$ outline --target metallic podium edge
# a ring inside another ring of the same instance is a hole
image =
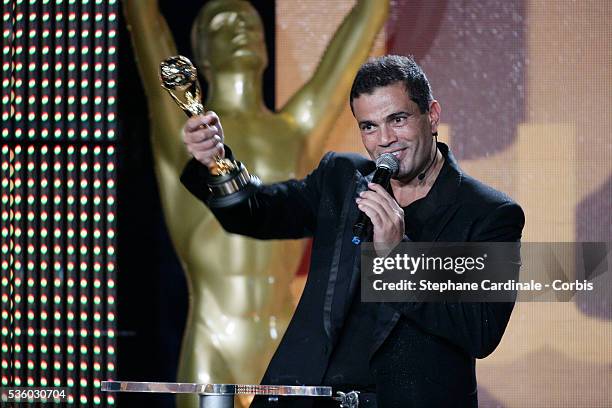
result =
[[[280,396],[332,397],[332,388],[325,386],[299,386],[277,385],[256,385],[222,384],[177,383],[159,382],[112,381],[111,381],[102,381],[101,390],[107,392],[138,392],[147,393],[198,394],[200,402],[200,408],[233,408],[234,395],[267,395],[271,397]]]

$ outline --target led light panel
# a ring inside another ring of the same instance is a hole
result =
[[[2,23],[0,171],[0,299],[1,307],[0,380],[2,386],[69,387],[68,406],[106,406],[115,404],[114,397],[100,392],[100,381],[114,378],[116,359],[116,287],[116,62],[118,4],[117,0],[2,0]]]

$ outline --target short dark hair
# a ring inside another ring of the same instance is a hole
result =
[[[353,108],[353,100],[363,94],[372,94],[376,88],[383,87],[399,82],[403,82],[410,99],[416,103],[422,113],[428,111],[430,102],[434,100],[429,82],[421,67],[415,62],[412,56],[387,55],[380,57],[374,58],[363,64],[360,68],[355,78],[351,89],[350,98],[351,111]]]

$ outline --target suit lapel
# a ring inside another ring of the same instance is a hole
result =
[[[353,244],[350,239],[352,235],[352,227],[359,213],[355,201],[358,193],[367,189],[367,180],[360,172],[355,171],[351,185],[347,191],[340,218],[339,227],[337,232],[324,305],[324,328],[331,346],[335,344],[349,308],[351,300],[355,290],[358,279],[353,276],[359,269],[359,247]]]
[[[385,303],[378,303],[373,305],[377,308],[377,319],[373,334],[373,342],[370,349],[369,358],[371,358],[388,336],[397,323],[401,315],[400,313]]]

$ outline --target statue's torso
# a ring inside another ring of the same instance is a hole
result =
[[[281,181],[294,177],[299,157],[300,151],[303,146],[304,137],[299,132],[296,127],[292,125],[290,117],[268,112],[257,114],[233,114],[228,112],[224,114],[219,113],[224,127],[225,141],[231,148],[236,158],[245,164],[250,171],[260,177],[264,183],[269,183]]]
[[[262,241],[226,233],[206,208],[206,213],[194,233],[195,237],[190,242],[188,268],[196,300],[206,303],[200,306],[209,311],[208,316],[215,316],[217,312],[226,317],[266,320],[270,315],[283,320],[288,319],[292,311],[290,304],[289,284],[293,278],[301,259],[303,243],[299,241]],[[216,111],[222,119],[226,144],[230,146],[236,159],[244,163],[250,172],[260,177],[264,183],[276,182],[295,177],[294,173],[303,143],[303,138],[289,120],[278,114],[264,113],[257,115],[250,114],[243,117],[237,114]],[[207,325],[226,324],[214,319],[207,321]],[[287,322],[277,322],[284,326]]]

